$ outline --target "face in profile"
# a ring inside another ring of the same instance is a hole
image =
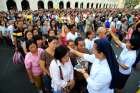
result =
[[[132,47],[130,41],[128,41],[130,40],[126,41],[126,47],[129,49],[133,48]]]
[[[78,43],[77,47],[79,50],[83,50],[85,48],[85,44],[84,41],[78,41]]]
[[[94,43],[93,48],[93,54],[95,54],[95,57],[98,59],[102,59],[104,57],[103,53],[97,50],[97,45],[98,44]]]
[[[68,57],[70,56],[69,52],[63,57],[62,57],[61,61],[65,63],[69,61],[70,58]]]
[[[75,47],[74,42],[69,42],[68,47],[72,48],[73,50]]]

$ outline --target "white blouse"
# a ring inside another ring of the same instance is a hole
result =
[[[127,70],[123,69],[120,65],[119,68],[120,73],[127,75],[129,75],[130,74],[132,69],[132,65],[133,65],[136,59],[136,50],[129,50],[126,48],[126,44],[122,43],[120,47],[123,48],[123,49],[120,55],[118,60],[119,64],[123,64],[129,67],[128,68]]]
[[[49,68],[50,72],[51,80],[52,78],[51,82],[52,84],[51,85],[54,90],[54,91],[61,90],[61,89],[66,87],[67,83],[69,80],[73,80],[74,78],[74,74],[73,67],[70,60],[63,65],[62,62],[61,64],[59,60],[57,60],[57,64],[55,60],[52,60]],[[62,70],[63,78],[64,80],[61,79],[60,75],[60,71],[59,66],[60,66]]]
[[[66,36],[66,39],[69,40],[73,40],[73,41],[78,37],[78,33],[76,31],[75,34],[73,34],[70,32],[68,32]]]
[[[2,32],[2,36],[6,36],[7,30],[8,29],[4,26],[0,26],[0,32]]]
[[[86,38],[85,41],[85,48],[89,50],[92,50],[94,42],[97,38],[93,38],[92,40]]]
[[[92,63],[93,63],[91,69],[90,74],[86,81],[87,81],[87,88],[89,93],[114,93],[114,89],[111,89],[109,88],[112,78],[111,72],[107,61],[106,59],[102,60],[100,60],[96,58],[95,59],[95,55],[91,55],[85,54],[83,57],[83,58]]]

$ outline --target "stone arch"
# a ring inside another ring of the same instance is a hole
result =
[[[41,0],[39,0],[38,3],[38,9],[44,9],[44,2]]]
[[[68,8],[72,8],[70,6],[70,2],[68,1],[66,7]]]
[[[53,7],[53,2],[52,1],[48,1],[48,9],[52,9]]]
[[[99,8],[101,8],[101,4],[100,3]]]
[[[7,9],[10,10],[12,9],[17,10],[17,6],[15,1],[13,0],[7,0],[6,5],[7,5]]]
[[[26,10],[30,9],[30,6],[28,1],[26,0],[22,0],[21,5],[22,6],[22,10]]]
[[[96,8],[98,8],[98,2],[96,5]]]
[[[80,5],[80,8],[83,8],[83,1]]]
[[[91,8],[93,8],[93,2],[91,5]]]
[[[108,8],[108,4],[106,4],[106,8]]]
[[[78,2],[75,2],[75,8],[78,8]]]
[[[63,1],[60,1],[59,4],[59,9],[63,9],[64,8],[64,4]]]
[[[87,8],[89,8],[89,3],[87,3]]]
[[[103,8],[106,8],[106,5],[104,4]]]

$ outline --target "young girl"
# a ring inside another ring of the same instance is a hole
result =
[[[35,85],[37,88],[39,92],[39,93],[43,93],[42,88],[42,80],[41,79],[42,71],[39,64],[40,56],[43,51],[43,50],[39,48],[38,49],[36,44],[35,41],[31,40],[30,40],[26,42],[26,47],[28,52],[25,57],[25,63],[24,61],[25,65],[26,68],[27,72],[27,73],[31,82],[34,83],[35,83]]]

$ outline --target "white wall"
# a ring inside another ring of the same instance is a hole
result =
[[[8,0],[0,0],[0,11],[7,11],[7,7],[6,2]]]
[[[98,3],[98,7],[99,7],[101,3],[101,8],[103,8],[105,3],[105,5],[108,4],[108,8],[111,3],[111,7],[114,8],[114,5],[119,5],[116,7],[120,8],[124,7],[122,6],[124,5],[119,2],[120,0],[42,0],[44,3],[44,8],[47,9],[48,9],[48,1],[52,1],[53,3],[54,8],[58,9],[59,7],[59,2],[62,1],[63,1],[64,5],[65,10],[66,9],[66,5],[68,1],[70,1],[70,6],[71,8],[75,8],[75,2],[78,2],[78,8],[80,8],[80,5],[83,1],[83,8],[87,8],[87,4],[89,1],[89,8],[91,8],[91,4],[93,3],[93,8],[96,8],[96,4]],[[32,10],[37,10],[38,8],[38,1],[40,0],[27,0],[29,3],[31,11]],[[6,1],[8,0],[1,0],[0,7],[1,12],[2,10],[7,11]],[[14,0],[16,3],[18,10],[22,10],[21,3],[22,0]]]

